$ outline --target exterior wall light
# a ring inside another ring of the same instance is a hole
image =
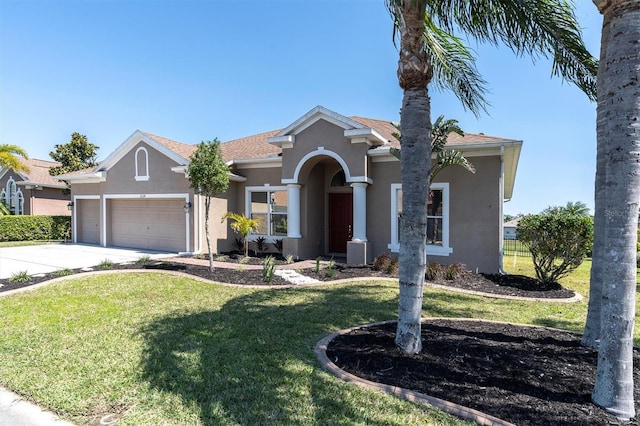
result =
[[[188,214],[189,213],[192,206],[192,203],[189,201],[187,201],[183,207],[184,212]]]

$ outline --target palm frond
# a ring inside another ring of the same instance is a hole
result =
[[[464,133],[458,125],[458,121],[455,119],[445,119],[444,115],[440,115],[433,124],[431,136],[432,140],[432,152],[437,153],[442,152],[446,144],[449,134],[454,133],[464,136]]]
[[[26,159],[28,159],[28,155],[25,150],[16,145],[4,144],[0,144],[0,167],[12,169],[17,172],[23,171],[27,172],[30,171],[29,167],[24,164],[20,161],[19,157]]]
[[[464,108],[470,110],[477,116],[482,111],[486,112],[489,104],[485,97],[487,91],[486,82],[480,75],[475,65],[475,58],[473,52],[463,43],[461,39],[435,25],[428,12],[425,16],[425,28],[424,35],[426,52],[431,62],[434,73],[433,81],[439,90],[451,90],[462,103]]]
[[[590,99],[595,100],[596,94],[596,78],[598,62],[588,51],[582,40],[581,30],[574,13],[573,3],[566,0],[443,0],[427,3],[427,12],[441,29],[451,33],[459,30],[480,42],[496,45],[503,43],[507,46],[518,56],[529,55],[534,62],[540,58],[553,59],[552,75],[558,76],[577,85]]]
[[[447,167],[452,166],[460,166],[472,173],[475,173],[475,168],[463,155],[460,151],[454,150],[445,150],[438,153],[437,158],[436,164],[432,166],[430,174],[430,182],[434,182],[433,181],[437,174]]]

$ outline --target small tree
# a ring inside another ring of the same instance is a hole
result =
[[[201,142],[195,152],[191,155],[189,165],[187,171],[190,181],[191,187],[199,194],[204,196],[205,206],[205,230],[209,259],[209,266],[211,271],[213,271],[213,260],[210,240],[209,227],[209,217],[211,198],[227,190],[229,183],[229,168],[223,159],[220,148],[220,142],[217,138],[213,141],[205,142]]]
[[[240,214],[232,212],[227,212],[222,218],[222,222],[227,219],[231,219],[233,221],[230,225],[233,230],[241,235],[243,239],[244,243],[244,255],[248,257],[248,242],[247,237],[250,232],[258,230],[260,225],[260,220],[258,219],[247,218],[244,214]]]
[[[580,265],[592,247],[593,235],[593,224],[590,217],[574,215],[559,209],[548,209],[540,215],[526,215],[521,218],[517,228],[517,234],[519,239],[531,252],[537,278],[544,283],[552,283],[571,272]]]
[[[99,147],[89,142],[86,136],[74,131],[71,136],[71,140],[66,144],[59,144],[55,145],[55,150],[49,153],[50,157],[62,165],[50,168],[49,172],[51,176],[56,176],[67,173],[73,172],[98,165],[96,160],[97,156],[96,152]],[[64,181],[67,186],[66,193],[69,193],[69,183]]]

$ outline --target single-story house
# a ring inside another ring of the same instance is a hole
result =
[[[318,105],[284,128],[221,143],[222,154],[230,167],[230,185],[227,191],[212,201],[210,219],[211,250],[217,253],[233,250],[237,236],[221,218],[226,212],[231,211],[262,220],[260,230],[249,237],[250,242],[262,237],[274,247],[277,240],[281,240],[283,254],[301,258],[314,258],[320,255],[345,256],[349,264],[364,264],[380,254],[399,251],[398,220],[402,212],[402,191],[399,161],[390,153],[390,147],[400,147],[393,134],[397,129],[388,121],[359,117],[347,117]],[[206,251],[203,198],[191,189],[186,172],[190,156],[198,146],[181,143],[140,131],[136,131],[93,170],[59,176],[70,181],[73,205],[72,238],[77,242],[193,253]],[[512,194],[522,141],[475,134],[451,134],[447,145],[463,152],[476,168],[475,175],[455,166],[445,169],[433,183],[429,206],[429,231],[427,251],[429,261],[447,264],[458,262],[483,272],[498,272],[501,263],[502,241],[502,204]]]
[[[521,218],[519,217],[504,223],[503,225],[504,239],[512,240],[516,240],[517,238],[517,227],[519,222]]]
[[[57,162],[35,159],[21,159],[22,163],[31,169],[27,172],[23,171],[17,172],[12,169],[6,168],[0,168],[0,199],[9,209],[12,214],[25,215],[67,215],[71,213],[67,207],[70,201],[70,195],[64,192],[66,185],[62,182],[50,176],[49,171],[52,167],[60,166]]]

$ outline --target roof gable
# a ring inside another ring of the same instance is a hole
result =
[[[295,135],[301,132],[319,120],[323,119],[346,130],[357,129],[362,129],[366,127],[362,124],[347,117],[319,105],[314,108],[299,118],[291,124],[276,134],[275,137],[281,137],[291,135]]]
[[[140,142],[143,142],[174,161],[180,165],[187,165],[189,162],[188,158],[195,150],[198,146],[185,144],[148,133],[137,130],[129,137],[104,160],[93,171],[107,171],[117,163]]]

